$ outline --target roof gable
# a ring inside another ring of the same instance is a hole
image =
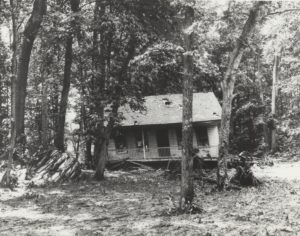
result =
[[[119,112],[123,113],[125,119],[121,122],[121,126],[146,125],[173,124],[182,123],[182,94],[166,94],[168,95],[146,96],[144,105],[146,109],[145,111],[132,111],[128,105],[120,108]],[[193,122],[198,122],[217,121],[221,119],[221,107],[213,92],[207,93],[193,93]]]

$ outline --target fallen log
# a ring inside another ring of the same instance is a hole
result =
[[[202,180],[205,182],[213,184],[217,184],[217,180],[212,178],[206,177],[202,177]]]
[[[111,163],[108,163],[106,167],[110,170],[116,170],[121,167],[125,164],[126,164],[126,161],[130,158],[128,157],[126,158],[125,158],[115,161]]]
[[[42,185],[46,183],[61,183],[70,180],[74,180],[79,178],[81,171],[80,164],[76,158],[69,153],[62,153],[56,150],[52,150],[48,152],[42,154],[45,156],[39,156],[40,160],[33,169],[33,176],[31,180],[34,185]],[[39,155],[41,154],[36,154]]]

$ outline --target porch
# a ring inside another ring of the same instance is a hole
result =
[[[123,149],[117,149],[113,148],[109,149],[109,161],[113,161],[125,159],[136,161],[148,162],[149,161],[161,161],[180,160],[182,155],[182,150],[181,146],[171,146],[167,147],[150,147],[152,148],[146,147],[137,148]],[[216,155],[213,155],[218,152],[218,145],[214,146],[203,146],[193,147],[199,150],[197,156],[201,157],[204,160],[216,160]]]

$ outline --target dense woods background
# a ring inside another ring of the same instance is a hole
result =
[[[143,96],[170,93],[182,93],[184,82],[190,81],[189,91],[201,92],[212,91],[217,95],[223,107],[223,114],[220,132],[221,136],[221,146],[219,166],[221,176],[223,157],[246,150],[259,158],[269,152],[286,151],[295,152],[299,134],[299,80],[298,76],[299,70],[299,2],[266,2],[154,0],[92,1],[81,0],[60,1],[44,0],[26,1],[12,0],[1,1],[0,16],[1,31],[0,44],[0,126],[0,147],[3,159],[7,159],[9,167],[13,159],[18,163],[32,163],[41,150],[57,149],[63,152],[68,149],[74,157],[83,159],[85,167],[96,169],[96,179],[103,179],[109,137],[123,116],[117,112],[120,106],[128,104],[134,109],[143,109]],[[71,113],[76,115],[74,120],[66,118]]]
[[[299,160],[300,116],[300,46],[299,41],[300,3],[275,1],[189,0],[0,0],[0,188],[0,224],[0,230],[10,235],[22,232],[55,235],[67,233],[77,235],[102,235],[104,228],[113,235],[133,234],[137,232],[162,235],[169,231],[182,235],[195,232],[201,235],[210,235],[214,232],[224,235],[279,235],[300,232],[299,215],[299,163],[274,164],[275,156],[284,161]],[[182,143],[182,159],[175,167],[157,170],[141,163],[133,170],[106,172],[109,138],[115,135],[124,115],[117,110],[127,104],[136,112],[144,111],[144,95],[183,94],[182,130],[180,135]],[[203,162],[192,145],[192,92],[214,92],[223,108],[219,132],[220,136],[218,160],[211,170],[203,169]],[[6,189],[17,187],[18,178],[22,180],[15,192]],[[198,160],[200,168],[193,168],[194,160]],[[241,186],[260,186],[242,190]],[[177,168],[181,163],[181,173]],[[68,180],[76,180],[63,185]],[[51,231],[42,231],[43,227]]]

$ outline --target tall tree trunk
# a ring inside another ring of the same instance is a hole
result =
[[[60,103],[59,102],[59,93],[60,93],[58,81],[57,81],[53,84],[52,91],[53,91],[51,94],[51,113],[53,114],[51,118],[52,127],[51,131],[51,140],[52,138],[55,142],[56,134],[56,130],[58,125],[59,107]],[[53,60],[57,63],[58,63],[63,59],[60,57],[59,50],[60,50],[57,46],[56,48],[55,46],[53,54],[57,57]],[[51,76],[54,77],[58,77],[60,73],[59,67],[56,67]]]
[[[276,100],[278,92],[277,84],[278,82],[278,76],[280,60],[281,49],[280,48],[280,52],[276,54],[275,53],[274,60],[273,71],[272,75],[273,79],[272,84],[272,95],[271,110],[273,122],[271,133],[271,147],[272,151],[276,151],[277,150],[276,133],[276,128],[274,120],[276,117]]]
[[[49,142],[49,127],[48,106],[48,84],[47,79],[48,73],[47,66],[48,68],[48,63],[44,62],[44,60],[43,55],[41,58],[43,61],[39,66],[40,70],[41,80],[42,89],[41,87],[41,118],[40,135],[41,143],[43,148],[46,149],[49,145],[48,140]],[[43,39],[43,36],[41,36],[41,42],[40,51],[41,51],[45,50],[45,46],[44,48],[45,43]]]
[[[192,29],[187,28],[192,27],[193,20],[194,16],[194,12],[192,8],[187,8],[185,14],[185,25],[188,27],[183,30],[185,52],[183,55],[184,70],[183,85],[183,104],[182,127],[182,149],[181,172],[181,193],[179,205],[180,209],[185,210],[191,208],[194,196],[193,175],[192,177],[193,167],[193,136],[192,115],[193,93],[193,58],[192,54],[193,38],[193,34]]]
[[[96,132],[94,135],[94,158],[96,166],[96,171],[94,177],[97,180],[104,180],[104,173],[105,165],[107,157],[107,150],[106,145],[108,144],[105,139],[106,131],[103,120],[104,120],[104,107],[103,100],[104,98],[103,93],[105,85],[105,68],[104,41],[103,43],[104,38],[99,35],[98,29],[94,29],[93,34],[93,66],[95,75],[94,80],[95,87],[92,89],[96,98],[95,105],[91,110],[95,112],[101,121],[97,124],[98,128],[95,127]],[[98,24],[101,18],[105,13],[105,3],[98,1],[96,1],[94,9],[94,24]]]
[[[108,123],[106,127],[103,128],[103,133],[99,132],[100,135],[96,137],[95,150],[95,159],[97,164],[96,167],[95,179],[100,180],[104,179],[104,171],[106,163],[108,156],[108,149],[107,147],[109,143],[109,139],[113,128],[115,123],[115,119],[118,115],[118,109],[120,105],[120,101],[116,97],[112,105],[111,118]],[[127,57],[125,58],[121,68],[118,74],[118,81],[119,85],[114,87],[114,93],[121,97],[124,96],[122,89],[122,86],[124,83],[130,61],[130,60],[134,58],[135,52],[135,45],[136,39],[134,33],[130,38],[127,49]],[[102,76],[106,79],[109,75],[110,65],[110,58],[106,58],[106,67],[108,71],[100,70],[106,72],[106,76]],[[104,116],[104,110],[102,107],[102,111],[98,114]],[[102,89],[104,85],[102,83],[101,87]],[[110,51],[106,54],[110,55]],[[100,69],[102,66],[100,63]]]
[[[108,144],[107,140],[109,140],[104,136],[106,135],[101,135],[101,137],[96,140],[95,145],[94,153],[96,162],[96,170],[94,178],[97,180],[103,180],[104,178],[104,173],[107,157],[108,159]],[[107,135],[109,135],[108,133]]]
[[[104,172],[106,164],[106,162],[108,158],[108,149],[109,139],[111,136],[112,131],[115,123],[115,118],[113,117],[117,117],[117,113],[118,111],[119,105],[118,101],[113,103],[110,117],[111,117],[106,127],[103,126],[99,128],[96,134],[95,140],[94,159],[95,163],[96,161],[96,171],[94,177],[97,180],[103,180],[104,178]],[[103,111],[99,114],[104,114],[104,108],[102,107]]]
[[[86,100],[87,98],[86,90],[87,86],[85,83],[81,83],[80,87],[80,92],[81,100],[85,102],[83,102],[81,104],[80,114],[81,120],[82,125],[81,126],[82,132],[85,136],[85,151],[84,149],[86,164],[88,169],[93,169],[95,166],[93,161],[92,150],[91,152],[92,144],[92,140],[89,127],[88,128],[87,115],[87,108],[89,104]],[[83,67],[82,68],[83,63],[79,58],[79,66],[78,68],[80,76],[81,81],[84,81],[87,75],[85,70],[84,72]]]
[[[257,71],[256,76],[258,81],[259,87],[259,93],[261,102],[264,108],[264,113],[265,111],[265,103],[263,87],[263,80],[262,82],[263,77],[261,73],[261,69],[260,60],[261,54],[257,55]],[[264,115],[263,116],[264,120],[263,125],[263,139],[264,137],[263,143],[265,144],[263,144],[268,150],[270,149],[270,145],[269,132],[268,127],[266,123]]]
[[[233,94],[236,78],[236,73],[240,63],[243,53],[245,47],[246,47],[248,39],[253,31],[257,20],[259,11],[261,7],[265,2],[258,1],[254,3],[254,5],[251,9],[247,20],[243,28],[242,32],[240,36],[237,40],[234,48],[230,56],[230,58],[224,78],[222,82],[223,99],[222,112],[221,124],[220,135],[220,146],[218,162],[217,175],[217,179],[218,187],[220,190],[224,188],[228,179],[227,176],[227,163],[226,156],[228,155],[229,141],[230,125],[232,106]]]
[[[54,142],[57,149],[64,151],[65,149],[64,145],[65,123],[66,113],[67,109],[69,92],[70,88],[71,73],[72,57],[72,48],[73,38],[72,36],[68,36],[66,41],[65,62],[64,71],[63,88],[62,90],[60,103],[59,110],[58,121],[56,133],[56,137]]]
[[[43,147],[45,148],[49,145],[48,140],[48,98],[47,100],[48,94],[48,87],[47,83],[44,77],[44,80],[42,84],[42,97],[41,108],[42,108],[41,112],[42,122],[42,133],[41,138]]]
[[[16,5],[14,1],[15,0],[10,0],[11,13],[12,27],[12,52],[13,50],[11,65],[12,63],[11,90],[11,130],[10,145],[10,149],[8,159],[8,168],[12,167],[13,160],[13,156],[15,145],[16,134],[15,123],[16,118],[15,109],[15,102],[16,84],[17,64],[17,41],[18,37],[17,24],[17,20]]]
[[[91,138],[89,138],[86,140],[85,149],[85,156],[87,164],[88,169],[93,169],[95,166],[93,159],[91,148],[92,148],[92,142]]]
[[[10,0],[11,13],[12,27],[12,53],[13,51],[12,58],[12,66],[11,89],[11,116],[14,121],[15,119],[15,114],[14,110],[15,100],[14,102],[15,97],[14,92],[15,94],[16,88],[16,84],[17,64],[17,40],[18,36],[17,25],[17,16],[15,10],[16,12],[16,5],[14,1],[15,0]]]
[[[15,109],[16,77],[17,71],[17,36],[18,38],[17,30],[17,26],[16,21],[17,23],[16,6],[14,0],[10,0],[11,15],[12,25],[12,48],[13,54],[12,52],[11,68],[12,72],[11,81],[11,108],[10,106],[11,112],[10,116],[11,118],[10,143],[10,145],[8,155],[8,161],[6,171],[1,180],[1,181],[0,185],[4,187],[11,187],[11,172],[13,164],[13,156],[15,148],[16,134],[15,122],[16,118]]]
[[[72,47],[73,41],[73,34],[71,33],[67,36],[66,43],[65,59],[64,72],[63,87],[61,95],[60,107],[58,119],[58,124],[56,132],[55,144],[56,148],[62,151],[64,151],[64,142],[65,128],[64,130],[65,125],[66,113],[67,109],[69,92],[70,88],[71,76],[71,70],[73,55],[73,51]],[[74,13],[78,12],[79,8],[80,0],[70,0],[71,8]],[[74,27],[76,23],[72,21],[72,26]]]
[[[33,5],[33,9],[30,17],[24,29],[20,55],[18,65],[16,82],[15,103],[15,118],[16,138],[18,142],[25,142],[24,129],[25,105],[27,82],[28,70],[32,48],[39,29],[42,22],[43,17],[46,12],[46,6],[47,0],[35,0]]]

